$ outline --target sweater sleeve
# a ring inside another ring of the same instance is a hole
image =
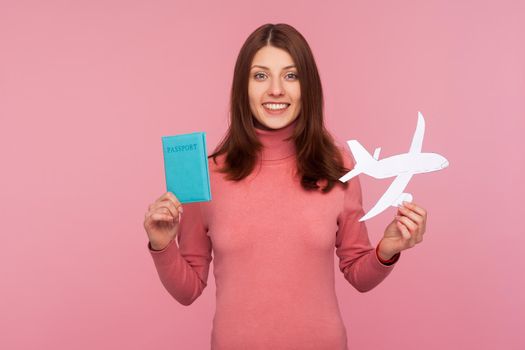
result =
[[[336,238],[336,253],[339,258],[339,267],[345,278],[354,288],[360,292],[366,292],[372,289],[376,286],[389,275],[399,259],[400,252],[388,264],[383,264],[379,259],[375,248],[371,245],[365,221],[359,223],[359,219],[365,214],[362,205],[362,195],[359,177],[356,176],[348,181],[349,185],[344,191],[343,207],[337,219],[338,227]],[[354,166],[349,153],[343,149],[343,155],[345,167],[352,169]]]
[[[179,232],[175,239],[171,240],[169,244],[161,250],[153,250],[149,241],[147,246],[152,257],[159,277],[166,290],[180,303],[187,306],[193,303],[202,293],[207,284],[208,275],[210,262],[212,261],[212,247],[210,238],[207,234],[207,228],[203,221],[200,204],[200,202],[183,204],[183,212],[181,216]]]

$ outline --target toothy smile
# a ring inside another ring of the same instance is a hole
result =
[[[264,103],[263,106],[268,109],[271,110],[282,110],[287,108],[290,104],[286,103],[281,104],[269,103]]]

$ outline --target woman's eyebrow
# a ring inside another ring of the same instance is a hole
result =
[[[264,66],[258,65],[254,65],[250,68],[252,69],[256,67],[262,68],[267,70],[271,70],[269,68]],[[283,70],[296,67],[295,65],[290,65],[285,67],[284,66]]]

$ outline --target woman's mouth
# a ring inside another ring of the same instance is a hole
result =
[[[274,115],[278,115],[283,113],[291,105],[288,103],[265,103],[264,105],[263,103],[264,110],[269,114]]]

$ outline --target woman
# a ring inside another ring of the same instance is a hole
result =
[[[336,144],[323,125],[323,97],[320,79],[312,53],[304,37],[292,27],[285,24],[266,24],[255,30],[248,38],[241,49],[236,63],[231,95],[230,125],[226,136],[208,160],[213,201],[182,204],[168,191],[149,206],[144,223],[149,239],[148,247],[163,285],[172,296],[183,305],[190,305],[203,291],[207,284],[208,273],[213,251],[217,301],[211,340],[211,349],[347,349],[347,340],[335,293],[333,255],[334,247],[339,258],[339,269],[351,285],[361,292],[369,291],[381,282],[392,270],[402,251],[420,242],[425,231],[426,211],[413,203],[407,203],[389,225],[376,249],[370,243],[365,223],[357,220],[363,215],[361,191],[358,176],[343,184],[338,179],[353,167],[352,158],[347,149]]]

